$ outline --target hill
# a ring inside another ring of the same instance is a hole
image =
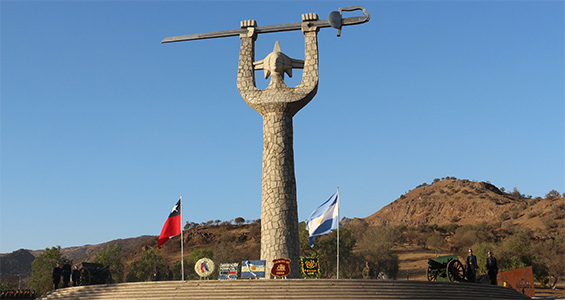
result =
[[[512,226],[521,226],[529,229],[541,236],[545,235],[549,232],[554,232],[565,225],[565,204],[560,197],[533,198],[522,195],[518,192],[506,193],[487,182],[474,182],[467,180],[450,179],[438,180],[431,184],[423,184],[412,190],[368,217],[361,219],[369,225],[397,225],[414,226],[430,224],[445,225],[449,224],[464,225],[485,222],[496,227],[501,228]]]
[[[119,245],[124,253],[127,253],[134,250],[139,247],[139,245],[149,240],[155,239],[155,236],[150,236],[147,235],[134,238],[119,239],[104,243],[95,245],[89,245],[73,247],[69,247],[61,249],[62,256],[72,261],[76,264],[80,264],[82,262],[88,262],[93,260],[96,255],[100,250],[105,248],[109,246],[114,246]]]
[[[31,275],[32,270],[31,266],[33,261],[36,257],[29,251],[24,249],[20,249],[8,254],[0,254],[0,278],[2,282],[7,281],[15,281],[19,280],[20,276],[25,279]]]
[[[260,255],[260,223],[234,225],[234,224],[193,226],[185,230],[183,234],[184,242],[184,252],[186,257],[193,249],[208,249],[214,251],[214,260],[219,261],[240,261],[246,259],[259,259]],[[160,252],[164,259],[167,265],[174,266],[176,262],[180,260],[179,256],[180,244],[180,235],[171,239],[160,248]],[[124,266],[129,266],[135,259],[139,257],[142,251],[157,247],[157,237],[155,236],[144,241],[134,248],[129,251],[124,251]]]

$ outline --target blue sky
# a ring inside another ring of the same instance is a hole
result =
[[[183,193],[185,221],[229,220],[240,216],[250,220],[260,218],[261,193],[262,119],[240,98],[236,83],[240,39],[236,37],[168,44],[159,43],[164,37],[238,28],[240,20],[255,19],[260,26],[300,21],[301,13],[316,12],[323,20],[333,10],[354,4],[364,6],[371,15],[371,21],[362,25],[344,27],[340,38],[332,28],[319,32],[320,81],[317,96],[294,117],[294,143],[299,216],[301,221],[340,187],[342,217],[367,217],[419,184],[448,176],[492,183],[510,190],[516,187],[525,195],[543,196],[552,189],[564,192],[564,1],[229,1],[1,1],[1,6],[1,154],[0,253],[10,252],[20,248],[37,249],[54,246],[78,246],[143,235],[158,235],[171,208]],[[304,59],[304,37],[299,31],[260,35],[256,44],[256,61],[264,58],[279,40],[283,52],[293,58]],[[287,84],[298,85],[302,74],[297,70]],[[258,87],[265,88],[268,81],[258,80]],[[353,11],[344,17],[359,15]]]

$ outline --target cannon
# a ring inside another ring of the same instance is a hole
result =
[[[464,270],[462,263],[457,259],[458,257],[455,253],[454,255],[438,256],[436,260],[428,259],[428,266],[426,272],[428,281],[449,281],[451,282],[458,281],[456,282],[465,281],[465,277]]]
[[[112,279],[109,266],[105,266],[97,263],[83,262],[82,266],[79,270],[80,279],[79,283],[82,287],[84,285],[101,284],[105,284],[112,283]]]

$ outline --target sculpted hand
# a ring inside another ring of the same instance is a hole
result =
[[[252,27],[256,27],[257,25],[257,24],[256,20],[244,20],[240,22],[240,27],[243,28]]]
[[[319,18],[317,14],[315,13],[308,13],[306,14],[302,14],[302,21],[315,21],[319,20]]]

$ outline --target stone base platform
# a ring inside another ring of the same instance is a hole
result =
[[[241,280],[225,281],[211,280],[171,281],[131,283],[86,286],[65,288],[50,292],[38,299],[155,299],[284,299],[416,299],[479,299],[483,300],[492,299],[531,299],[510,288],[480,284],[466,283],[437,282],[417,281],[388,281],[345,279],[336,280],[310,279],[266,280]]]

